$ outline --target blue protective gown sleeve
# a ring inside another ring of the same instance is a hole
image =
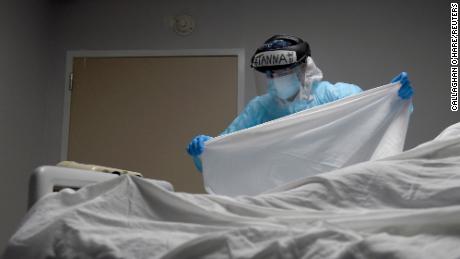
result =
[[[360,93],[363,90],[359,86],[352,84],[340,82],[333,84],[327,81],[320,81],[315,85],[312,93],[314,97],[318,99],[319,103],[323,104],[331,102],[353,95]]]
[[[200,157],[198,156],[192,156],[192,157],[194,164],[198,171],[202,173],[202,162]]]
[[[220,135],[223,135],[247,128],[266,122],[267,112],[263,104],[262,105],[263,99],[267,96],[257,96],[251,100],[245,108],[232,122]]]
[[[316,92],[315,96],[319,97],[321,103],[326,103],[338,100],[348,96],[354,95],[359,93],[363,91],[359,86],[351,84],[340,82],[333,84],[327,81],[322,81],[318,83]],[[410,115],[414,109],[412,102],[409,108]]]

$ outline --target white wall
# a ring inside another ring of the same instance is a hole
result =
[[[48,60],[46,45],[46,5],[41,1],[9,0],[0,2],[0,138],[0,164],[1,168],[0,189],[0,252],[7,240],[14,231],[26,210],[28,178],[32,169],[45,162],[43,158],[44,142],[45,100]]]
[[[39,163],[56,163],[60,158],[60,149],[65,79],[65,56],[67,50],[145,50],[182,49],[245,48],[248,60],[254,50],[263,40],[276,33],[294,34],[303,38],[310,43],[314,60],[325,74],[325,79],[333,82],[340,81],[355,83],[366,89],[383,84],[402,71],[408,71],[416,92],[414,99],[415,109],[409,130],[407,146],[412,147],[434,137],[441,129],[459,120],[459,113],[449,112],[449,1],[432,0],[428,1],[367,1],[363,0],[347,1],[324,1],[200,0],[189,1],[183,0],[134,1],[114,0],[49,0],[50,23],[46,46],[50,56],[45,79],[37,58],[45,55],[41,50],[43,24],[37,4],[24,6],[15,3],[15,14],[7,16],[8,22],[17,22],[6,35],[9,43],[15,45],[16,51],[12,52],[6,47],[0,46],[1,55],[20,55],[17,63],[11,65],[11,59],[0,61],[2,73],[7,71],[7,76],[0,78],[2,86],[1,121],[8,119],[7,127],[2,129],[2,139],[9,143],[0,147],[1,152],[9,155],[8,161],[2,161],[2,165],[7,165],[2,179],[2,211],[7,211],[0,226],[5,240],[25,208],[25,194],[27,178],[31,168]],[[184,13],[189,14],[196,18],[197,29],[191,36],[183,37],[174,34],[167,26],[167,17]],[[246,95],[248,99],[255,94],[252,73],[248,68]],[[17,37],[28,37],[25,42]],[[39,138],[44,129],[44,139]]]

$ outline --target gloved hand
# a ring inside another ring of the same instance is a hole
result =
[[[212,139],[212,137],[204,135],[198,135],[191,141],[187,148],[187,150],[188,154],[195,157],[201,155],[204,150],[204,144],[207,140]]]
[[[403,72],[399,74],[399,75],[392,79],[391,83],[398,82],[398,80],[401,84],[401,86],[398,92],[399,97],[402,99],[408,99],[412,97],[413,93],[414,92],[412,87],[408,78],[408,74],[405,72]]]

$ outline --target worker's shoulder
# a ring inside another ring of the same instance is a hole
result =
[[[254,97],[248,104],[247,107],[249,107],[252,109],[260,110],[261,108],[264,110],[266,110],[275,105],[275,101],[273,96],[271,94],[267,93],[259,96]]]
[[[323,93],[341,91],[347,90],[345,91],[350,92],[354,92],[354,93],[362,91],[362,89],[358,86],[354,84],[342,82],[337,82],[334,84],[328,81],[317,81],[313,86],[313,88],[314,92],[319,93]]]
[[[334,86],[333,84],[328,81],[315,81],[312,86],[312,92],[316,94],[323,94],[330,91]]]
[[[360,87],[354,84],[342,82],[337,82],[334,84],[328,81],[318,81],[314,82],[314,87],[318,88],[316,89],[324,90],[336,87],[342,88],[347,87],[356,88],[354,87],[360,88]]]
[[[342,82],[338,82],[333,84],[328,81],[318,81],[313,87],[313,93],[318,99],[320,103],[325,103],[333,101],[352,95],[356,94],[362,91],[362,90],[359,86],[352,84]]]
[[[358,90],[362,90],[359,86],[354,84],[342,82],[338,82],[334,85],[337,87],[342,88],[346,88]]]
[[[251,104],[251,103],[255,105],[262,105],[267,104],[274,101],[274,99],[272,95],[268,93],[258,96],[254,97],[249,103]]]

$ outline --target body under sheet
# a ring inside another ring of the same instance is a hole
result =
[[[28,213],[21,226],[11,239],[6,250],[5,258],[406,258],[460,258],[460,123],[450,127],[437,138],[410,150],[388,158],[361,163],[327,173],[303,178],[261,195],[231,197],[214,195],[179,193],[164,189],[154,181],[128,176],[122,176],[106,182],[89,186],[77,191],[67,190],[48,195],[39,201]]]

